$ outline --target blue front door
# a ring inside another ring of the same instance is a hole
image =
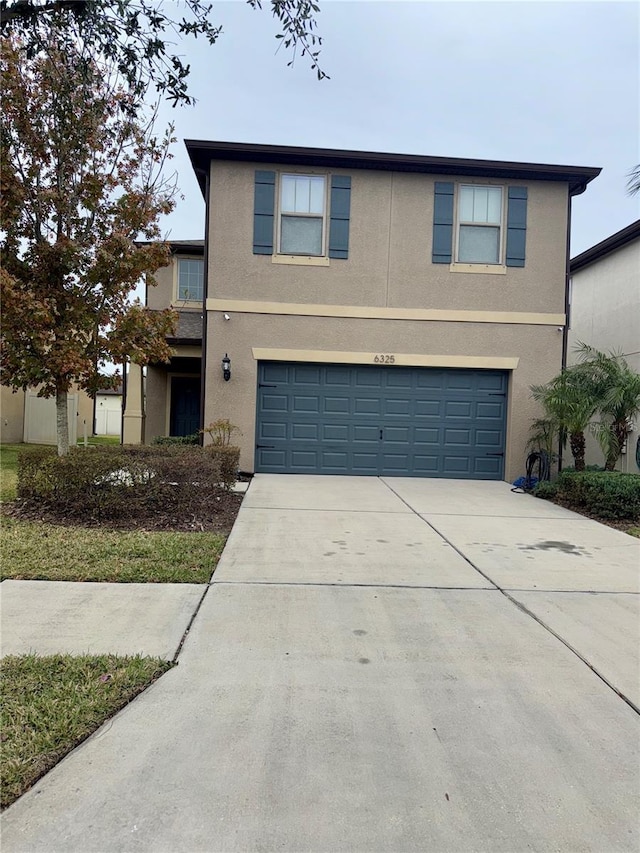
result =
[[[170,436],[187,436],[198,432],[200,425],[200,394],[201,384],[199,376],[175,377],[171,378]]]

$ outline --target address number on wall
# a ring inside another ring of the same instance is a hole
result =
[[[395,355],[391,354],[378,354],[374,356],[373,362],[379,364],[395,364]]]

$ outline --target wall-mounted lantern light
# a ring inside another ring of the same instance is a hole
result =
[[[231,377],[231,360],[229,356],[225,352],[225,355],[221,362],[224,380],[229,381]]]

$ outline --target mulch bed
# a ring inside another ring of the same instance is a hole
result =
[[[63,526],[129,531],[134,530],[153,531],[229,533],[235,521],[244,495],[233,492],[220,492],[208,499],[204,497],[199,501],[194,501],[179,511],[174,507],[166,511],[138,512],[135,517],[129,517],[112,520],[78,516],[74,517],[64,516],[56,512],[55,507],[38,506],[21,501],[3,505],[2,513],[18,520],[47,523]]]

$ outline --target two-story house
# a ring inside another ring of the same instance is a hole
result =
[[[203,310],[201,424],[226,416],[241,428],[241,467],[246,471],[510,479],[523,472],[530,420],[538,413],[528,386],[546,381],[560,371],[566,352],[566,310],[571,199],[600,173],[594,168],[187,140],[186,145],[206,202],[203,302],[191,311]],[[147,428],[167,430],[174,409],[165,374],[161,403],[151,402],[155,379],[149,370]],[[196,361],[176,371],[170,382],[196,375]],[[176,263],[171,274],[175,305],[180,279]],[[190,350],[196,340],[182,335],[179,342]]]

